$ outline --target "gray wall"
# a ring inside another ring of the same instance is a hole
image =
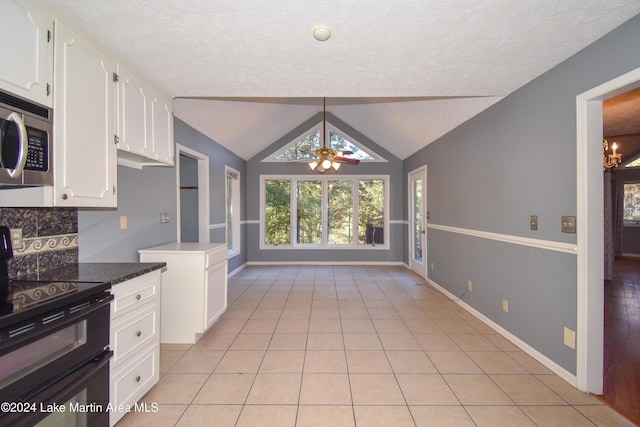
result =
[[[174,167],[148,167],[141,170],[118,166],[118,208],[114,210],[94,210],[78,209],[79,262],[139,262],[138,250],[174,241],[177,239],[177,224],[175,171]],[[163,211],[169,213],[170,223],[160,223],[160,215]],[[120,229],[120,219],[123,215],[128,217],[128,229]]]
[[[427,164],[427,208],[431,215],[429,222],[433,224],[564,243],[576,243],[576,235],[560,232],[561,215],[576,216],[576,96],[581,93],[640,66],[637,44],[640,39],[640,16],[635,18],[441,138],[405,160],[403,177],[405,189],[407,172]],[[576,330],[577,304],[577,256],[551,250],[543,250],[444,231],[428,229],[428,261],[434,263],[434,270],[429,271],[429,277],[455,295],[462,295],[468,279],[473,282],[473,292],[464,295],[464,301],[573,374],[576,370],[576,352],[563,344],[563,326]],[[538,231],[529,230],[529,215],[538,215]],[[509,299],[509,313],[501,312],[502,298]],[[406,195],[403,194],[404,218],[408,218]]]
[[[253,262],[372,262],[401,263],[404,244],[403,232],[404,226],[399,222],[389,224],[389,250],[345,249],[318,250],[306,249],[279,249],[261,250],[259,229],[260,211],[260,175],[312,175],[306,163],[261,162],[263,159],[289,143],[323,119],[320,112],[247,161],[247,209],[248,219],[252,221],[247,227],[248,259]],[[389,220],[399,221],[402,217],[402,161],[347,124],[331,114],[327,112],[327,120],[361,144],[384,158],[388,162],[370,163],[362,162],[358,165],[343,165],[338,174],[332,172],[330,176],[359,175],[390,175],[390,187]]]
[[[247,170],[245,161],[227,149],[177,118],[174,121],[175,142],[199,152],[209,157],[210,203],[210,217],[209,224],[224,224],[226,220],[226,179],[225,166],[228,166],[240,172],[241,200],[241,253],[228,260],[228,267],[230,272],[244,265],[247,261],[246,225],[245,221],[247,217],[246,203],[244,203],[247,185]],[[226,228],[210,229],[210,241],[214,243],[226,243]]]

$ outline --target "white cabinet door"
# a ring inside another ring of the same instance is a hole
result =
[[[152,131],[153,151],[157,160],[170,165],[174,164],[173,124],[172,103],[170,99],[160,96],[155,96],[151,105],[152,115]]]
[[[147,165],[160,165],[164,164],[173,165],[173,120],[171,100],[161,94],[143,79],[135,75],[122,64],[118,64],[118,135],[119,139],[118,146],[120,163],[126,166],[139,167]]]
[[[119,78],[118,89],[118,149],[124,151],[142,156],[148,154],[151,150],[149,146],[148,123],[148,119],[149,91],[142,85],[140,80],[132,73],[120,64],[118,64],[118,74]]]
[[[206,270],[205,296],[204,300],[205,306],[205,311],[203,331],[206,331],[225,311],[227,307],[227,284],[226,280],[227,274],[227,262],[215,264]]]
[[[115,111],[116,86],[113,75],[116,70],[116,62],[112,57],[57,19],[55,25],[55,54],[54,131],[54,206],[102,207],[113,207],[117,206],[116,189],[116,147],[114,140],[116,132]]]
[[[50,41],[50,32],[53,22],[47,12],[37,7],[33,2],[26,0],[1,0],[0,5],[0,40],[2,40],[2,61],[0,61],[0,88],[7,91],[35,102],[51,107],[52,102],[48,85],[52,80],[52,53],[53,45]]]

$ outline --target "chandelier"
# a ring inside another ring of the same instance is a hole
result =
[[[618,166],[621,161],[621,153],[617,153],[617,147],[618,149],[617,143],[614,142],[611,147],[612,149],[612,153],[608,155],[609,147],[609,143],[605,138],[603,141],[603,164],[604,170],[614,168]]]
[[[327,142],[328,136],[326,128],[326,98],[323,98],[323,122],[322,143],[322,147],[315,150],[316,159],[309,162],[308,165],[311,171],[316,171],[322,173],[332,169],[337,172],[340,168],[342,163],[358,164],[361,160],[344,157],[344,155],[353,154],[349,151],[335,151],[331,148],[327,146]]]

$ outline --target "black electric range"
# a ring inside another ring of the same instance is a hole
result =
[[[33,319],[41,319],[40,322],[47,322],[47,313],[59,312],[66,306],[71,310],[74,305],[94,295],[105,295],[111,286],[109,282],[84,282],[33,280],[9,279],[0,281],[0,343],[8,338],[9,329],[14,330],[24,322],[33,322]]]

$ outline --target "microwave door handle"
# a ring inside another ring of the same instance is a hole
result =
[[[10,177],[13,178],[19,177],[22,173],[25,167],[28,153],[28,135],[22,118],[20,114],[13,112],[7,117],[7,121],[13,121],[17,126],[19,135],[18,160],[14,169],[7,169]]]

